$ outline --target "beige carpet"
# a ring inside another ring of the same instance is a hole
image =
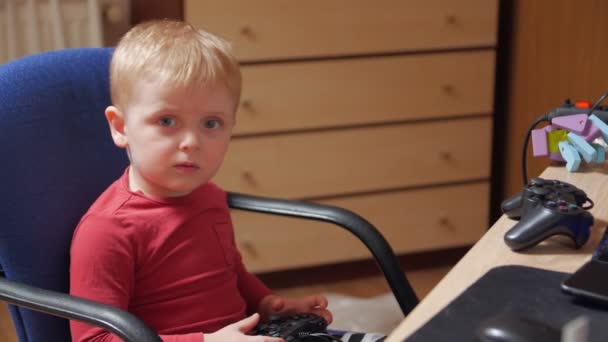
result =
[[[403,314],[400,309],[392,293],[388,293],[370,298],[361,298],[331,293],[325,293],[329,302],[329,309],[333,312],[334,320],[330,327],[331,329],[352,331],[357,332],[363,332],[389,334],[404,318]]]

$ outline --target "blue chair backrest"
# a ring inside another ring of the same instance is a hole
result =
[[[2,165],[0,171],[2,204],[0,208],[0,264],[7,278],[52,290],[68,292],[69,282],[69,247],[73,231],[80,218],[101,192],[123,172],[128,162],[125,152],[114,146],[104,116],[104,108],[110,104],[109,87],[109,65],[112,49],[98,48],[94,49],[74,49],[50,52],[29,56],[0,66],[0,144]],[[20,341],[70,341],[69,326],[66,320],[11,306],[10,310]]]

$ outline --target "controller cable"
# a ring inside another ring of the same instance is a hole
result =
[[[532,124],[528,130],[524,143],[522,157],[522,161],[523,183],[524,187],[527,186],[527,180],[526,159],[527,146],[531,132],[537,125],[545,121],[550,122],[550,118],[551,114],[547,113],[540,117]],[[582,206],[582,209],[588,210],[594,207],[594,203],[589,197],[585,196],[585,203],[589,202],[589,206]],[[604,97],[608,96],[608,91],[605,95]]]
[[[589,197],[585,196],[586,197],[586,201],[584,203],[590,202],[589,203],[591,204],[588,206],[581,206],[582,209],[589,210],[594,207],[594,203]]]
[[[532,130],[534,130],[537,125],[545,121],[550,122],[549,113],[547,113],[538,118],[529,128],[525,137],[522,153],[522,169],[523,181],[523,185],[526,186],[528,182],[527,169],[527,148],[531,134]]]
[[[593,104],[587,113],[587,115],[589,115],[590,116],[600,105],[608,96],[608,91],[607,91]]]
[[[525,137],[522,152],[522,168],[523,184],[525,187],[528,183],[527,166],[527,148],[531,134],[532,130],[534,130],[536,126],[543,122],[550,122],[555,117],[560,115],[554,112],[550,112],[543,115],[537,119],[529,128]],[[601,104],[608,96],[608,90],[598,98],[598,100],[588,109],[587,115],[591,115]],[[591,203],[591,207],[588,208],[593,207],[593,202],[588,198],[586,199]]]
[[[305,341],[311,339],[312,339],[329,342],[334,341],[341,341],[341,339],[335,336],[329,334],[323,333],[321,333],[299,332],[297,335],[298,339],[294,340],[297,341],[301,339]]]

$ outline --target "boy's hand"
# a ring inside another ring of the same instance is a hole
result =
[[[227,341],[242,342],[285,342],[282,338],[263,336],[254,336],[245,334],[253,330],[259,321],[260,315],[256,313],[242,320],[227,326],[213,333],[207,334],[204,335],[204,342],[223,342]]]
[[[310,313],[315,314],[324,318],[329,326],[333,319],[331,312],[327,310],[328,302],[325,296],[318,294],[299,298],[288,298],[276,295],[270,295],[263,298],[259,304],[258,311],[264,321],[268,320],[271,315],[292,315],[304,313]]]

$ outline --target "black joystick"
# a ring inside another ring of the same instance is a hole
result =
[[[254,334],[259,335],[277,337],[283,338],[286,342],[299,341],[330,341],[331,339],[327,332],[327,322],[320,316],[312,314],[300,314],[291,316],[279,316],[271,317],[269,322],[258,325],[255,329]]]
[[[589,240],[591,226],[593,225],[593,217],[587,210],[593,206],[593,202],[588,198],[585,192],[570,184],[556,180],[548,180],[540,178],[534,178],[524,187],[523,191],[504,201],[501,206],[502,210],[509,218],[521,220],[504,235],[505,243],[513,250],[519,251],[533,246],[554,235],[565,235],[570,237],[578,249]]]

